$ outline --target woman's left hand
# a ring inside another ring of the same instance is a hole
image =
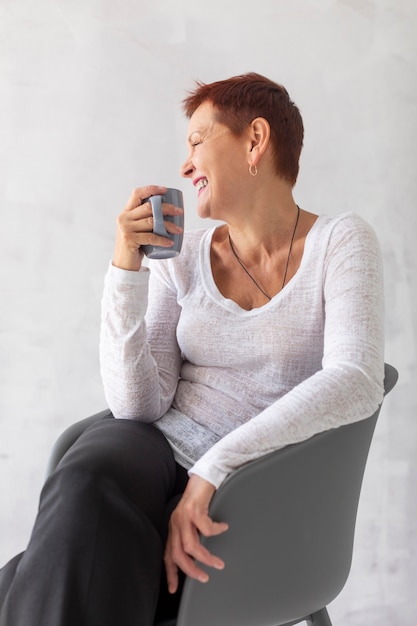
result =
[[[209,504],[216,489],[211,483],[196,475],[191,475],[183,495],[179,503],[170,518],[169,531],[164,558],[169,592],[174,594],[178,588],[178,567],[187,575],[202,582],[207,582],[209,578],[207,573],[196,565],[194,559],[205,565],[219,569],[224,569],[224,562],[218,557],[211,554],[200,542],[199,533],[207,537],[221,534],[228,529],[228,524],[221,522],[215,522],[208,516]]]

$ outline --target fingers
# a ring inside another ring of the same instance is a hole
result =
[[[177,592],[178,586],[178,567],[171,558],[165,555],[164,560],[167,580],[167,584],[169,593],[173,594]]]
[[[145,202],[145,203],[132,209],[127,212],[123,212],[119,217],[119,219],[123,219],[127,225],[130,221],[132,225],[132,231],[137,233],[153,231],[153,216],[151,202]],[[171,204],[163,203],[162,206],[162,211],[164,216],[177,216],[183,213],[182,209]],[[182,232],[182,228],[177,225],[173,222],[165,219],[164,224],[167,231],[172,234],[176,234]]]
[[[188,557],[198,560],[202,564],[219,569],[224,569],[224,563],[221,558],[210,553],[208,549],[201,544],[197,528],[192,524],[184,525],[181,533],[178,536],[177,550],[174,554],[178,561],[177,563],[181,568],[181,560],[185,563],[189,563]]]
[[[193,558],[186,551],[185,547],[182,545],[181,536],[177,529],[174,527],[171,532],[164,558],[168,585],[168,589],[170,593],[175,593],[178,587],[178,569],[180,569],[187,575],[203,583],[208,581],[208,576],[206,572],[197,566]]]
[[[174,594],[178,587],[178,569],[181,569],[186,575],[203,583],[207,582],[209,578],[208,574],[197,565],[196,561],[202,564],[219,570],[223,569],[225,565],[222,559],[210,553],[208,549],[201,545],[198,533],[195,527],[190,526],[184,533],[177,527],[173,524],[170,534],[164,558],[169,592]]]
[[[200,531],[205,537],[214,536],[221,534],[228,530],[229,527],[227,523],[223,522],[214,522],[209,516],[205,516],[201,521],[199,529]]]
[[[125,210],[133,209],[138,206],[142,204],[145,199],[153,195],[163,195],[167,190],[168,188],[154,185],[149,185],[144,187],[139,188],[135,188],[132,192],[128,202],[125,208]]]
[[[200,543],[200,533],[206,537],[218,535],[228,530],[228,524],[223,522],[215,522],[209,517],[208,506],[214,487],[205,481],[196,477],[192,477],[181,500],[171,516],[168,539],[164,558],[169,591],[174,593],[178,585],[178,568],[182,570],[185,574],[201,582],[207,582],[209,578],[207,572],[201,569],[197,563],[220,570],[224,568],[225,564],[221,558],[213,554]]]
[[[144,245],[155,245],[169,248],[174,244],[170,238],[158,235],[153,233],[153,219],[151,202],[143,202],[152,195],[166,193],[166,187],[151,185],[146,187],[135,189],[132,193],[124,209],[117,219],[117,229],[115,250],[113,260],[114,265],[123,269],[132,270],[140,270],[143,253],[139,248]],[[162,211],[165,216],[173,216],[183,214],[183,209],[170,204],[162,203]],[[166,232],[173,235],[181,233],[183,228],[169,220],[164,220]]]

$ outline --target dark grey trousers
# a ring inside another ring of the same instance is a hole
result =
[[[29,544],[25,552],[11,560],[0,572],[0,626],[153,626],[156,614],[159,619],[175,614],[179,603],[180,591],[174,597],[167,593],[163,563],[163,555],[170,515],[185,488],[188,476],[184,468],[176,464],[170,447],[164,436],[154,426],[132,421],[106,418],[90,426],[67,453],[45,485],[41,494],[39,510]]]

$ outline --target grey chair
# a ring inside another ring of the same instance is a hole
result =
[[[177,618],[154,626],[291,626],[304,621],[311,626],[332,626],[326,606],[335,599],[345,585],[351,566],[355,525],[360,492],[368,453],[380,408],[367,419],[316,435],[308,440],[269,454],[239,469],[230,475],[214,495],[210,508],[212,519],[228,521],[229,531],[217,537],[202,538],[202,543],[225,560],[226,566],[223,571],[210,570],[210,580],[205,586],[187,577]],[[53,470],[66,451],[89,424],[112,413],[104,411],[69,427],[56,442],[49,460],[48,474]],[[385,364],[385,396],[394,386],[399,378],[396,368]]]

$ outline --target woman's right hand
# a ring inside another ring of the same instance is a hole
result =
[[[138,271],[141,267],[144,254],[140,247],[147,244],[170,247],[174,244],[169,238],[153,234],[153,220],[151,202],[146,202],[142,204],[143,200],[153,195],[163,195],[168,188],[152,185],[144,187],[135,189],[132,193],[127,205],[117,219],[117,229],[113,265],[124,270]],[[183,210],[173,205],[162,203],[163,214],[172,216],[181,214]],[[167,232],[174,234],[181,232],[181,228],[170,221],[164,221]]]

